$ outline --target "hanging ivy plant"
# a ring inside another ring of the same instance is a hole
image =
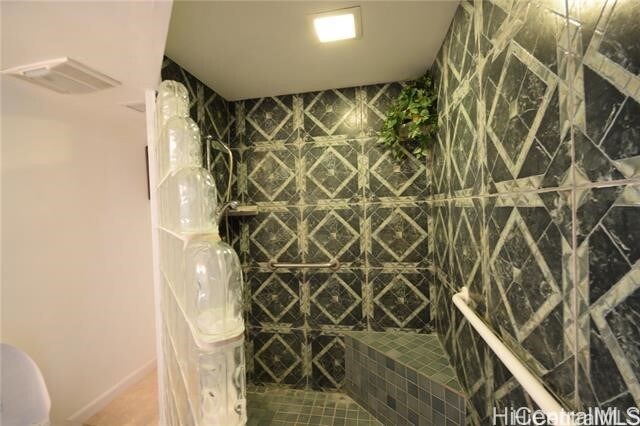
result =
[[[380,133],[382,139],[381,143],[391,151],[396,159],[406,156],[406,150],[418,158],[425,157],[429,146],[436,137],[437,127],[437,95],[433,86],[433,81],[429,73],[411,82],[404,87],[390,108]]]

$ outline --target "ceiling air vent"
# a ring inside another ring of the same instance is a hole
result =
[[[69,94],[74,94],[87,93],[117,86],[121,83],[74,60],[66,57],[18,67],[5,70],[1,73],[14,76],[60,93]]]
[[[130,102],[132,103],[122,104],[126,107],[141,113],[143,113],[146,111],[146,107],[145,102]]]

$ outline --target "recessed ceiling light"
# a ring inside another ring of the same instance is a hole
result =
[[[340,40],[351,39],[360,37],[361,32],[360,7],[352,7],[354,8],[342,9],[313,15],[313,23],[316,34],[320,42],[331,42]]]

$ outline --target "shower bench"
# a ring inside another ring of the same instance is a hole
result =
[[[465,424],[465,394],[460,385],[436,334],[423,334],[391,331],[383,332],[355,331],[345,333],[345,390],[348,395],[384,424],[400,425],[404,424],[450,426]]]

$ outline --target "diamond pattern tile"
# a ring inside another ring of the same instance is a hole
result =
[[[385,118],[388,111],[403,87],[402,83],[395,82],[391,83],[365,86],[363,89],[364,95],[366,96],[363,119],[366,133],[371,135],[381,130]]]
[[[304,255],[305,261],[311,263],[322,263],[337,259],[343,264],[355,266],[363,263],[361,237],[361,229],[362,213],[360,209],[351,207],[345,208],[335,208],[319,206],[305,208],[303,214],[304,225],[306,230],[305,241],[306,249]]]
[[[345,350],[344,337],[337,335],[318,335],[312,337],[312,377],[313,387],[317,389],[342,389],[345,375]]]
[[[459,80],[463,78],[470,68],[472,59],[469,50],[472,39],[473,24],[472,23],[472,15],[468,8],[458,8],[456,15],[449,30],[450,42],[452,46],[449,50],[449,61],[448,61],[451,77]]]
[[[304,196],[306,202],[310,204],[326,200],[341,200],[356,201],[362,196],[359,182],[358,161],[359,153],[357,147],[351,144],[330,145],[326,146],[313,144],[304,148],[303,160],[306,168],[306,175],[305,179],[306,189]]]
[[[424,201],[429,189],[429,175],[425,161],[417,161],[410,155],[402,162],[394,162],[376,145],[375,130],[402,84],[393,83],[367,87],[359,87],[235,102],[233,109],[235,116],[235,148],[239,153],[237,192],[245,203],[259,205],[259,216],[236,220],[241,223],[236,241],[240,246],[250,287],[246,290],[248,301],[245,308],[254,333],[248,337],[247,352],[252,363],[251,381],[278,382],[256,361],[261,345],[254,341],[261,332],[279,333],[301,332],[303,381],[309,386],[325,389],[335,388],[342,380],[340,370],[332,371],[327,357],[339,348],[333,345],[322,358],[314,359],[318,344],[314,337],[373,326],[373,293],[367,279],[367,260],[372,242],[390,244],[375,264],[409,267],[426,267],[425,256],[418,254],[428,248],[426,231],[428,216]],[[274,273],[268,270],[268,261],[323,263],[335,259],[340,260],[340,270],[312,269],[300,274],[293,270]],[[382,209],[373,230],[365,213],[366,205],[381,202],[396,210],[395,202],[403,201],[401,208],[393,214],[392,223],[385,223]],[[419,323],[414,317],[406,321],[410,328],[424,330],[428,317]],[[376,285],[382,286],[394,279],[394,273],[378,276]],[[390,320],[388,326],[403,328]],[[404,322],[411,313],[401,313]],[[412,308],[427,312],[418,304]]]
[[[266,326],[272,324],[302,325],[303,319],[300,308],[300,300],[299,277],[294,273],[285,273],[257,270],[249,270],[247,274],[247,284],[250,288],[251,294],[251,317],[252,325],[259,326]]]
[[[432,208],[433,219],[432,236],[433,240],[432,245],[434,266],[440,274],[444,274],[450,281],[452,276],[450,260],[450,250],[452,246],[449,225],[451,210],[449,202],[435,202]]]
[[[556,278],[548,262],[556,257],[565,258],[570,250],[569,244],[557,231],[551,232],[557,226],[548,219],[544,223],[549,223],[546,235],[540,236],[536,229],[531,230],[530,226],[536,226],[541,220],[536,216],[548,214],[550,218],[560,213],[557,209],[549,211],[543,207],[519,207],[517,200],[504,198],[498,202],[489,216],[489,233],[498,228],[500,232],[493,247],[489,261],[489,270],[492,286],[491,290],[498,290],[495,298],[497,305],[490,304],[489,309],[504,309],[509,321],[507,328],[512,331],[514,338],[521,342],[551,314],[556,306],[562,301],[563,293],[562,281]],[[559,203],[569,194],[554,194]],[[537,219],[537,223],[526,225],[531,218]],[[542,238],[552,236],[554,240],[548,241]],[[540,209],[536,213],[531,209]]]
[[[453,234],[452,239],[452,248],[453,262],[452,277],[455,283],[459,283],[459,285],[464,285],[481,294],[483,293],[481,264],[483,253],[483,249],[481,232],[483,216],[482,215],[482,204],[477,200],[464,200],[462,201],[456,201],[452,209],[451,215],[453,224],[452,229]],[[476,309],[483,310],[484,306],[480,306]]]
[[[640,176],[640,169],[637,158],[640,154],[640,149],[637,143],[638,128],[640,128],[640,105],[638,101],[624,95],[613,85],[602,76],[586,67],[584,71],[585,105],[585,116],[587,124],[584,132],[578,129],[578,141],[581,149],[577,155],[577,166],[583,175],[590,181],[599,181],[616,180]]]
[[[423,330],[429,327],[429,272],[417,270],[370,269],[368,279],[368,284],[371,288],[372,293],[373,317],[373,326],[377,330],[400,328],[406,329]]]
[[[636,75],[640,74],[640,48],[635,37],[638,33],[638,28],[634,25],[640,18],[640,8],[638,4],[634,2],[617,2],[613,8],[601,43],[598,50],[605,56],[631,73]]]
[[[205,131],[205,134],[209,134],[213,136],[218,140],[222,141],[226,141],[232,124],[228,105],[224,98],[216,93],[205,85],[201,85],[198,90],[200,96],[200,87],[202,87],[201,91],[201,95],[204,100],[198,107],[198,123],[201,129]],[[206,124],[204,127],[200,123],[212,123],[212,127],[210,130]]]
[[[355,136],[359,131],[361,124],[360,111],[356,101],[356,88],[347,88],[345,89],[335,89],[318,92],[307,93],[303,95],[304,119],[304,128],[306,136],[313,139],[322,139],[327,137],[346,136]]]
[[[288,333],[284,333],[260,331],[254,331],[253,339],[254,353],[254,382],[257,384],[272,383],[292,385],[296,387],[304,387],[306,384],[306,379],[303,374],[302,366],[303,362],[302,355],[303,337],[300,332],[294,331]]]
[[[428,251],[427,227],[428,219],[428,210],[425,204],[408,204],[395,207],[387,204],[371,205],[367,210],[368,223],[371,227],[371,241],[370,250],[367,254],[369,266],[426,266],[427,259],[425,255]]]
[[[266,210],[261,212],[250,220],[248,224],[248,228],[250,233],[248,237],[249,243],[247,249],[251,256],[251,260],[255,263],[265,264],[272,260],[287,262],[300,261],[300,250],[298,242],[298,230],[299,214],[297,209],[293,208],[284,208],[276,210]]]
[[[262,98],[253,100],[245,101],[244,105],[246,113],[245,122],[245,139],[248,144],[264,141],[275,142],[273,141],[292,142],[297,138],[297,130],[294,125],[294,97],[290,95],[287,96]]]
[[[394,159],[390,152],[381,147],[378,140],[372,139],[366,146],[369,165],[368,170],[368,193],[371,200],[384,199],[396,199],[417,200],[426,196],[428,187],[427,182],[427,173],[425,164],[421,161],[411,157],[400,160]]]
[[[298,191],[296,183],[296,161],[297,155],[294,149],[287,147],[277,149],[252,149],[246,152],[247,178],[249,201],[265,203],[283,202],[290,203],[295,200],[298,195]]]
[[[474,91],[470,90],[463,101],[453,115],[457,114],[453,136],[453,140],[451,158],[452,172],[451,177],[454,190],[461,190],[472,188],[471,193],[476,194],[480,191],[479,185],[482,181],[480,174],[480,163],[478,160],[478,136],[476,132],[475,127],[472,123],[476,120],[476,110],[475,105],[478,99]]]
[[[441,198],[448,195],[449,189],[449,163],[448,159],[449,141],[449,135],[447,123],[440,121],[437,138],[432,148],[432,170],[431,174],[432,178],[432,192],[435,197]]]
[[[588,310],[581,312],[585,322],[590,323],[589,356],[579,357],[584,374],[584,388],[592,390],[595,399],[593,403],[606,404],[613,399],[612,405],[622,408],[639,399],[640,395],[636,390],[640,380],[638,369],[640,354],[637,343],[639,337],[636,325],[639,316],[638,303],[640,292],[640,268],[638,264],[640,252],[634,243],[640,236],[636,230],[640,221],[640,184],[617,187],[594,188],[581,199],[583,203],[578,210],[578,219],[582,225],[580,249],[588,252],[588,263],[582,264],[581,275],[587,275],[589,284]],[[607,385],[601,385],[606,376]],[[585,395],[591,393],[585,390]]]
[[[235,173],[230,176],[230,167],[228,155],[226,152],[213,148],[210,151],[210,169],[216,183],[218,199],[218,203],[222,204],[235,195],[235,187],[237,184],[237,174]],[[231,179],[231,194],[227,194],[229,179]],[[233,166],[237,168],[237,164]]]
[[[310,301],[309,324],[315,327],[330,326],[345,326],[361,328],[366,325],[363,321],[362,298],[362,284],[365,276],[361,270],[341,270],[337,272],[312,272],[306,274],[306,281],[309,287]]]
[[[497,89],[499,93],[494,99],[488,120],[488,133],[489,139],[500,157],[500,164],[504,163],[508,172],[515,177],[524,163],[534,141],[534,136],[538,126],[536,122],[536,118],[540,119],[544,113],[545,102],[543,101],[548,89],[546,83],[541,79],[514,55],[507,55],[506,64]],[[500,181],[495,176],[497,171],[492,168],[490,162],[489,166],[495,181]],[[497,157],[494,161],[498,161]]]

